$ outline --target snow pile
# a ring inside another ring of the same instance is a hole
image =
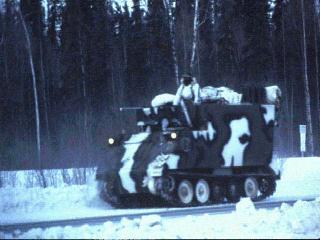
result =
[[[229,88],[225,87],[221,87],[215,88],[211,86],[206,86],[201,89],[200,95],[202,100],[205,101],[213,101],[221,99],[223,99],[229,103],[230,104],[237,104],[241,103],[242,96],[243,95],[236,92]]]
[[[156,97],[155,96],[151,102],[151,106],[154,107],[159,107],[165,105],[169,103],[172,103],[174,101],[175,95],[166,93],[158,95]]]
[[[95,175],[96,168],[71,168],[69,169],[52,169],[42,170],[44,176],[47,184],[47,186],[51,186],[55,187],[62,186],[66,184],[68,185],[73,184],[82,184]],[[33,170],[24,170],[22,171],[0,171],[0,186],[3,187],[20,187],[18,188],[24,187],[28,188],[33,187],[41,187],[41,176],[39,171]]]
[[[320,195],[320,157],[308,157],[304,158],[289,158],[285,160],[280,170],[281,172],[281,179],[277,183],[277,189],[273,196],[275,197],[294,196],[309,196]]]
[[[310,202],[297,201],[292,207],[286,204],[282,204],[281,209],[277,208],[272,210],[256,210],[250,199],[242,199],[237,205],[237,209],[234,214],[233,223],[227,224],[225,227],[230,229],[232,233],[227,237],[237,237],[240,232],[240,237],[251,238],[295,238],[299,237],[306,238],[314,238],[320,235],[320,197],[316,201]]]
[[[58,188],[54,187],[49,187],[45,188],[37,187],[30,188],[18,187],[15,188],[9,187],[0,188],[0,223],[22,222],[68,218],[81,217],[86,217],[90,211],[92,215],[101,214],[102,209],[105,213],[105,210],[110,209],[110,206],[101,200],[97,191],[96,183],[93,177],[93,175],[86,185],[63,185]]]
[[[17,232],[9,235],[5,235],[0,233],[0,237],[9,238],[81,238],[126,239],[159,239],[168,238],[172,239],[181,238],[185,239],[188,238],[200,239],[207,238],[298,238],[318,238],[320,235],[320,198],[311,202],[298,201],[292,206],[284,204],[279,208],[271,210],[256,210],[251,200],[244,198],[236,206],[236,211],[229,214],[212,215],[206,214],[198,216],[190,216],[170,218],[162,218],[158,215],[151,215],[140,218],[132,219],[124,218],[118,223],[107,222],[99,226],[90,226],[86,225],[79,227],[56,227],[43,230],[39,229],[33,229],[25,233]]]
[[[15,185],[8,184],[4,187],[0,188],[0,224],[4,223],[25,222],[47,220],[76,218],[80,217],[101,216],[115,214],[141,212],[149,211],[149,209],[113,209],[99,198],[99,193],[96,188],[96,183],[93,173],[87,177],[88,183],[83,185],[70,185],[62,184],[57,187],[52,186],[47,188],[35,187],[26,188],[23,180],[17,178],[18,180]],[[285,199],[320,196],[320,158],[290,158],[285,160],[283,165],[280,169],[282,174],[281,179],[277,181],[277,191],[269,198],[274,200]],[[248,207],[247,212],[251,212],[253,206],[243,206],[244,202],[236,207],[242,209]],[[16,176],[27,176],[26,172],[16,172]],[[281,161],[275,161],[273,165],[277,165]]]

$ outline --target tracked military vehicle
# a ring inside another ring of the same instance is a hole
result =
[[[110,136],[107,141],[106,159],[99,166],[96,175],[100,188],[100,194],[103,199],[114,206],[121,206],[129,196],[137,196],[143,194],[146,202],[150,198],[156,197],[171,206],[189,206],[228,202],[237,202],[242,197],[248,197],[255,201],[261,200],[273,194],[276,188],[276,181],[279,177],[270,166],[273,150],[273,134],[277,116],[277,105],[261,101],[246,102],[245,100],[237,104],[231,104],[220,100],[204,101],[199,105],[195,105],[190,101],[185,101],[181,104],[174,106],[170,95],[163,95],[164,103],[155,107],[151,106],[131,109],[136,116],[136,125],[140,130],[136,132]],[[244,95],[242,99],[247,99]]]

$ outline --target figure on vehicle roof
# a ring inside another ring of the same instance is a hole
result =
[[[200,92],[200,87],[195,77],[193,77],[189,74],[184,74],[181,79],[180,82],[181,83],[177,91],[174,99],[173,104],[174,105],[176,106],[180,104],[181,99],[186,100],[192,100],[195,105],[199,105],[201,103]]]

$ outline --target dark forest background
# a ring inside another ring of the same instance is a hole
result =
[[[256,85],[279,85],[283,93],[280,123],[275,135],[275,157],[300,156],[299,135],[299,124],[308,124],[308,155],[319,154],[319,57],[319,0],[151,0],[145,1],[133,0],[133,7],[121,6],[111,0],[47,0],[45,7],[40,0],[1,0],[0,18],[0,169],[20,169],[94,166],[97,160],[102,157],[107,136],[126,128],[135,127],[131,113],[122,114],[118,111],[120,106],[147,106],[155,95],[166,92],[174,94],[177,88],[176,81],[183,73],[190,72],[196,77],[202,87],[209,85],[217,87],[226,86],[240,92],[241,87]],[[37,131],[37,119],[36,109],[38,109],[39,126]],[[37,140],[40,144],[37,149]]]

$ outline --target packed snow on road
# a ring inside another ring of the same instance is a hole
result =
[[[249,199],[243,198],[236,206],[236,211],[228,214],[191,216],[168,218],[157,215],[148,215],[132,220],[124,218],[118,223],[107,222],[100,226],[64,227],[57,227],[45,229],[33,229],[23,233],[18,230],[9,234],[0,233],[0,238],[231,238],[235,237],[250,238],[318,238],[320,234],[320,158],[292,158],[274,161],[271,166],[277,171],[281,171],[281,178],[277,183],[277,189],[273,196],[267,199],[301,199],[307,197],[313,197],[317,199],[311,202],[299,201],[292,206],[286,204],[272,210],[261,209],[257,210]],[[88,183],[84,185],[67,185],[57,171],[52,170],[47,172],[47,176],[55,174],[56,178],[48,188],[37,187],[35,177],[30,171],[10,172],[1,172],[2,183],[3,187],[0,188],[0,224],[10,223],[79,218],[82,217],[137,213],[152,211],[161,211],[161,209],[114,209],[99,199],[94,180],[94,168],[90,171],[86,171]]]

